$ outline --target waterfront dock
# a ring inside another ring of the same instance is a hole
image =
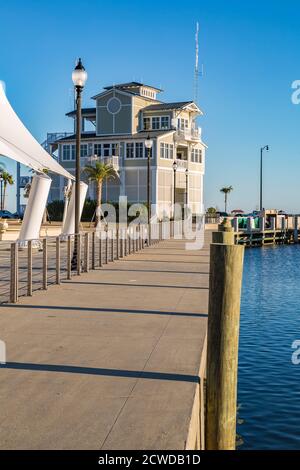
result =
[[[210,232],[205,232],[206,244],[203,250],[185,251],[185,240],[166,240],[79,276],[50,287],[47,291],[38,291],[31,297],[20,298],[19,303],[3,305],[0,310],[1,339],[7,343],[7,364],[0,369],[1,378],[0,447],[6,449],[202,449],[204,436],[203,378],[206,359],[205,354],[209,285],[209,250]]]

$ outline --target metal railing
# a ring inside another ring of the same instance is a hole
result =
[[[147,225],[116,226],[107,230],[83,232],[75,235],[51,237],[19,243],[17,241],[12,243],[5,242],[0,244],[0,303],[8,302],[16,303],[21,296],[31,296],[35,290],[47,290],[49,286],[55,284],[59,285],[63,280],[69,280],[74,276],[99,268],[108,263],[125,257],[157,243],[165,237],[165,224],[161,222],[150,224],[150,231]],[[174,236],[174,226],[172,232]]]

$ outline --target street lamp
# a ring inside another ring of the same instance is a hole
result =
[[[260,211],[262,211],[263,207],[263,152],[264,150],[269,151],[269,147],[270,146],[266,145],[260,149]]]
[[[175,212],[176,194],[176,177],[177,165],[178,167],[176,160],[174,160],[173,165],[174,180],[173,187],[174,194],[173,195],[173,219],[175,219]]]
[[[76,162],[75,179],[76,177],[75,186],[75,243],[73,260],[76,263],[79,250],[77,250],[77,246],[76,239],[80,231],[80,161],[81,139],[81,95],[87,79],[87,73],[82,63],[81,58],[79,58],[76,66],[72,73],[72,80],[75,88],[76,94]]]
[[[151,210],[150,191],[150,172],[151,154],[151,150],[153,146],[153,141],[150,137],[150,135],[148,135],[146,140],[145,141],[145,146],[147,150],[147,201],[148,221],[148,226],[150,227]]]

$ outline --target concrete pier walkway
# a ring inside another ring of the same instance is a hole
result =
[[[6,342],[7,364],[0,367],[0,449],[179,449],[199,447],[199,368],[205,340],[207,315],[209,259],[208,246],[198,251],[185,251],[185,241],[168,240],[99,269],[35,294],[30,298],[24,298],[16,305],[0,306],[0,339]]]

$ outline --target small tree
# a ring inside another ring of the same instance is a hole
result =
[[[1,173],[3,184],[3,192],[1,204],[1,207],[4,211],[5,207],[5,201],[6,197],[7,185],[13,185],[14,183],[13,176],[6,171],[2,171]]]
[[[207,210],[207,212],[208,214],[213,216],[214,215],[216,214],[216,208],[212,207],[209,207]]]
[[[100,216],[102,199],[102,188],[104,180],[113,179],[117,178],[117,173],[112,165],[97,161],[94,165],[89,165],[85,166],[84,171],[90,181],[94,181],[96,184],[96,209],[95,226],[97,226],[100,220]]]
[[[221,191],[224,195],[224,201],[225,211],[227,214],[227,203],[228,195],[232,190],[233,192],[233,187],[231,186],[227,186],[229,187],[224,187],[220,189],[220,193]]]

